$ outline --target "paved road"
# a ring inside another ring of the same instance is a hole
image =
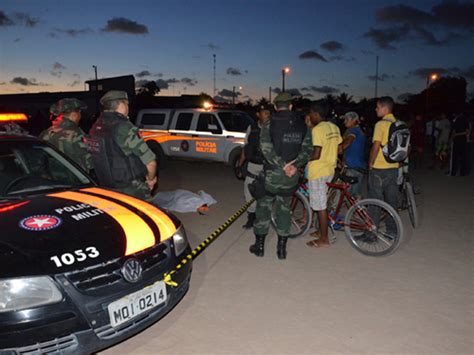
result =
[[[181,303],[162,320],[138,335],[108,350],[103,354],[306,354],[353,353],[472,354],[474,350],[474,275],[473,226],[474,178],[450,178],[437,171],[420,171],[416,177],[424,192],[418,197],[422,225],[415,232],[409,227],[407,216],[403,216],[409,240],[394,255],[384,258],[365,257],[352,249],[339,231],[337,243],[328,249],[310,249],[305,244],[305,238],[288,242],[288,260],[281,261],[276,258],[276,236],[272,233],[267,241],[265,258],[256,258],[247,251],[254,235],[241,229],[244,219],[238,221],[195,261],[191,288]],[[179,215],[187,228],[191,243],[195,246],[243,204],[242,184],[233,177],[229,169],[217,164],[172,162],[162,175],[161,190],[186,189],[194,191],[203,189],[219,201],[206,216],[191,214]]]

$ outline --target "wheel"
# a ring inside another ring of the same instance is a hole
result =
[[[166,164],[166,156],[163,151],[163,150],[160,145],[160,144],[152,140],[150,140],[146,142],[148,146],[152,151],[155,154],[158,167],[159,170],[165,168]]]
[[[413,188],[410,182],[405,182],[404,190],[408,210],[409,217],[413,228],[417,228],[418,226],[418,219],[417,208]]]
[[[241,149],[236,149],[231,152],[229,159],[229,165],[232,167],[235,177],[240,180],[244,180],[244,177],[240,168],[239,163],[241,153]]]
[[[289,238],[297,238],[305,235],[309,230],[312,224],[312,211],[309,202],[308,198],[300,191],[296,191],[292,197],[291,206],[291,226]],[[276,223],[275,212],[273,208],[272,213],[271,223],[274,228],[276,227]]]
[[[403,227],[401,219],[395,209],[383,201],[375,199],[364,199],[356,203],[350,208],[345,217],[344,223],[344,227],[347,239],[352,246],[361,253],[368,256],[386,256],[395,252],[400,245],[403,239]],[[374,222],[379,218],[379,223]]]

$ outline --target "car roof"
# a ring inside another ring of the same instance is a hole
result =
[[[0,132],[0,141],[31,141],[42,142],[39,138],[29,135],[23,135],[17,134],[19,135],[3,133]]]

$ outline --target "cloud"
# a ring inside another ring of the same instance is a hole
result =
[[[449,45],[457,40],[471,38],[474,34],[474,2],[462,2],[455,0],[450,1],[444,1],[434,6],[427,12],[411,6],[401,4],[392,6],[386,6],[376,10],[375,16],[378,22],[394,24],[396,26],[383,29],[371,29],[366,33],[367,37],[372,39],[379,48],[386,49],[394,49],[393,43],[406,39],[409,32],[412,39],[421,40],[423,44],[433,46],[444,46]],[[401,28],[406,32],[399,36],[392,38],[387,34],[395,28]],[[436,33],[442,38],[437,38]],[[398,27],[396,25],[402,25]]]
[[[379,81],[384,81],[390,79],[394,77],[393,75],[383,74],[377,76]],[[372,81],[375,81],[377,77],[375,75],[371,75],[367,77],[369,78],[368,79]]]
[[[285,92],[290,94],[292,96],[302,96],[301,92],[298,89],[294,88],[289,88],[291,89],[285,89]],[[272,90],[273,93],[278,94],[282,92],[280,88],[277,87]]]
[[[38,18],[34,18],[29,15],[25,13],[16,12],[14,15],[17,20],[17,24],[20,24],[30,28],[34,27],[39,23],[39,19]]]
[[[148,70],[144,70],[137,73],[133,75],[138,78],[142,78],[147,76],[151,76],[151,74]]]
[[[159,79],[155,81],[158,88],[162,89],[160,90],[169,89],[169,84],[175,84],[180,82],[180,80],[175,79],[177,78],[172,78],[170,79],[165,80],[163,79]],[[146,79],[144,82],[148,82]],[[136,84],[140,83],[140,81]]]
[[[228,97],[232,98],[234,96],[234,92],[232,90],[224,89],[220,91],[219,90],[218,95],[224,98]],[[235,97],[241,96],[242,94],[240,92],[236,91],[235,92]]]
[[[81,83],[80,79],[80,75],[76,73],[72,75],[74,79],[70,84],[67,85],[71,87],[79,85]]]
[[[216,101],[214,102],[221,103],[228,103],[232,102],[230,100],[223,97],[219,95],[215,95],[213,99]]]
[[[299,55],[299,59],[305,60],[306,59],[311,59],[323,61],[323,62],[327,62],[327,60],[320,54],[315,51],[311,50],[304,52]]]
[[[11,84],[15,84],[25,86],[47,86],[50,84],[43,83],[39,83],[33,78],[34,79],[29,79],[22,77],[14,77],[10,82]]]
[[[21,38],[17,38],[12,42],[17,43],[21,41]]]
[[[198,82],[197,80],[186,77],[185,77],[181,79],[181,82],[189,86],[195,86]]]
[[[452,68],[451,70],[459,75],[464,77],[465,78],[474,80],[474,65],[471,65],[471,66],[464,69]]]
[[[126,18],[121,17],[119,18],[114,18],[107,21],[107,26],[102,30],[105,32],[114,32],[131,34],[138,35],[143,35],[149,33],[147,26],[143,25],[131,20]]]
[[[90,28],[74,29],[66,29],[54,28],[52,32],[48,35],[51,37],[55,38],[58,34],[61,35],[66,35],[72,37],[78,37],[78,36],[90,34],[94,32],[95,31]]]
[[[343,44],[337,41],[329,41],[322,43],[320,46],[321,49],[331,52],[336,52],[341,50],[344,48]]]
[[[354,62],[356,60],[355,57],[345,57],[340,55],[330,56],[329,59],[331,61],[337,61]]]
[[[430,75],[433,73],[437,73],[439,75],[447,74],[451,71],[447,69],[439,67],[421,67],[413,71],[410,71],[410,75],[425,79]]]
[[[372,40],[379,48],[389,50],[393,50],[397,48],[391,44],[406,39],[409,34],[410,30],[409,26],[405,25],[403,26],[395,26],[383,29],[370,28],[363,36]]]
[[[242,73],[240,69],[229,67],[226,72],[228,76],[229,75],[236,76],[242,75]]]
[[[305,87],[300,90],[305,91],[311,91],[316,93],[325,94],[334,94],[339,92],[340,90],[336,88],[325,85],[319,87],[313,86]]]
[[[302,96],[307,97],[314,97],[314,95],[310,93],[306,93],[308,94],[305,94]]]
[[[216,50],[217,50],[221,48],[220,46],[215,44],[211,42],[210,42],[207,44],[201,46],[209,49]]]
[[[58,62],[55,62],[53,65],[52,69],[50,73],[54,76],[60,78],[62,75],[63,70],[67,68],[62,64]]]
[[[3,27],[10,26],[14,25],[14,23],[4,12],[0,10],[0,27]]]
[[[397,98],[398,101],[402,102],[406,102],[414,95],[411,93],[402,93],[404,94],[400,94]]]

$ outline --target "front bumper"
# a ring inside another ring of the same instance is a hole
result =
[[[110,303],[125,296],[163,279],[164,274],[169,271],[176,261],[175,257],[165,260],[155,268],[150,269],[141,282],[134,284],[128,284],[124,281],[117,282],[113,287],[108,287],[107,292],[94,290],[90,292],[79,291],[66,275],[59,275],[54,278],[62,287],[65,297],[61,303],[29,310],[20,311],[9,314],[0,314],[0,354],[47,354],[51,353],[72,354],[87,354],[111,346],[128,338],[148,327],[168,313],[184,296],[189,287],[192,265],[188,264],[173,275],[173,281],[179,283],[177,287],[166,286],[168,297],[165,302],[114,329],[110,324],[107,307]],[[189,246],[185,253],[189,252]]]

